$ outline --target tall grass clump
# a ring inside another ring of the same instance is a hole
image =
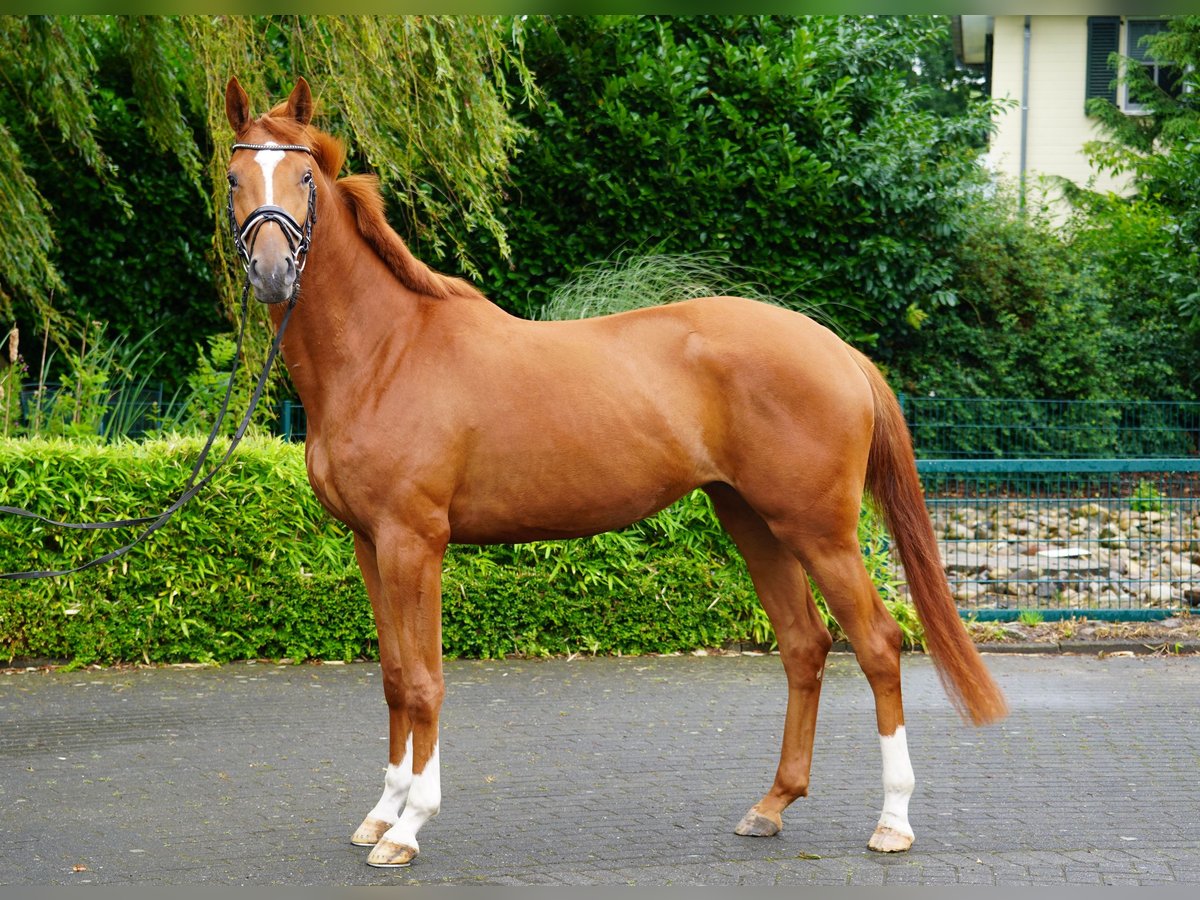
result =
[[[621,257],[591,263],[579,270],[571,280],[559,287],[540,311],[538,318],[544,320],[561,320],[594,317],[707,296],[735,295],[772,303],[779,303],[763,286],[745,277],[749,273],[732,265],[718,255],[705,253],[675,254],[662,253]]]

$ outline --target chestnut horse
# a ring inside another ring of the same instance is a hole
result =
[[[910,437],[895,397],[870,361],[806,316],[742,298],[712,297],[581,321],[531,322],[508,315],[463,280],[440,275],[417,260],[386,222],[376,180],[364,174],[338,178],[346,156],[342,143],[310,125],[314,100],[302,78],[284,103],[254,119],[244,89],[232,78],[226,89],[226,113],[237,138],[229,167],[231,221],[258,299],[269,305],[276,329],[292,311],[281,351],[308,416],[306,463],[312,488],[326,509],[348,526],[376,620],[391,745],[382,795],[352,837],[375,866],[405,866],[418,854],[418,830],[440,807],[438,732],[442,700],[441,567],[448,543],[487,544],[585,536],[624,526],[657,512],[695,488],[704,489],[744,559],[777,638],[789,690],[775,783],[735,827],[738,834],[767,836],[782,829],[782,810],[808,790],[816,714],[830,636],[812,599],[810,574],[848,637],[873,692],[883,765],[884,808],[868,844],[875,851],[904,851],[914,841],[906,810],[914,783],[905,737],[900,674],[900,633],[865,571],[856,532],[864,489],[882,511],[895,541],[941,682],[962,715],[979,725],[1003,716],[1006,704],[963,627],[947,586],[917,476]]]

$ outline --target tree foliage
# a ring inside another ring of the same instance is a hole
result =
[[[1091,280],[1084,275],[1062,234],[1046,221],[1018,214],[1014,197],[1002,195],[977,204],[962,239],[952,250],[953,284],[959,303],[955,308],[932,318],[897,344],[891,376],[898,387],[908,392],[956,397],[1044,397],[1094,399],[1109,397],[1116,385],[1115,368],[1106,353],[1107,319]]]
[[[952,302],[947,250],[954,241],[979,139],[987,131],[987,109],[976,104],[960,117],[945,117],[924,109],[925,84],[905,76],[919,52],[943,38],[932,19],[812,18],[743,16],[657,17],[551,17],[526,23],[525,56],[545,99],[517,116],[528,132],[513,163],[508,207],[512,261],[479,247],[488,289],[509,308],[531,315],[574,269],[623,251],[720,254],[742,269],[754,270],[778,297],[819,312],[852,338],[869,343],[878,334],[906,328],[905,319]]]
[[[223,89],[234,73],[248,87],[260,112],[286,94],[300,74],[315,84],[325,126],[347,138],[354,150],[350,165],[375,170],[400,200],[406,223],[458,266],[471,270],[464,243],[445,221],[463,219],[504,252],[504,228],[497,214],[499,187],[519,128],[507,113],[513,92],[532,89],[521,59],[521,23],[478,16],[417,16],[395,17],[277,16],[84,17],[2,16],[0,24],[0,208],[0,228],[6,236],[6,253],[0,256],[0,314],[15,310],[40,327],[46,321],[61,338],[70,321],[67,310],[105,305],[91,293],[121,268],[139,273],[121,289],[162,304],[164,296],[141,275],[147,260],[179,260],[179,245],[160,226],[164,206],[180,221],[208,224],[198,247],[190,235],[185,265],[197,254],[209,270],[212,287],[172,299],[185,304],[212,305],[213,290],[229,305],[235,293],[231,278],[231,247],[225,234],[223,178],[231,136],[224,116]],[[90,274],[71,272],[67,258],[81,246],[61,233],[81,225],[108,244],[89,257]],[[128,132],[129,116],[112,116],[114,105],[130,111],[145,134],[142,159],[122,156],[118,143],[137,143]],[[175,185],[158,187],[166,196],[146,197],[144,171],[173,167]],[[124,83],[115,89],[108,73],[120,69]],[[73,183],[87,194],[54,190]],[[123,326],[141,326],[121,315]]]
[[[1168,278],[1177,301],[1177,312],[1190,319],[1193,328],[1200,329],[1200,202],[1200,16],[1181,16],[1171,19],[1167,30],[1143,39],[1150,56],[1169,65],[1178,80],[1178,91],[1168,91],[1151,79],[1148,68],[1126,58],[1114,59],[1133,100],[1141,105],[1144,114],[1130,116],[1106,100],[1090,100],[1088,111],[1100,121],[1107,137],[1087,145],[1094,163],[1110,172],[1130,175],[1135,194],[1123,202],[1117,198],[1075,197],[1112,223],[1126,214],[1134,219],[1160,218],[1162,245],[1168,252],[1160,255],[1159,279]]]

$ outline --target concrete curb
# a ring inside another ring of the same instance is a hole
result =
[[[1167,641],[1159,643],[1115,639],[1111,640],[1086,640],[1051,642],[1041,642],[981,643],[976,645],[981,653],[1070,654],[1103,656],[1117,653],[1143,655],[1159,654],[1178,655],[1200,653],[1200,641],[1190,640],[1173,642]]]

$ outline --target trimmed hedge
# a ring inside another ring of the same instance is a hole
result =
[[[351,536],[321,510],[307,483],[301,447],[263,438],[247,440],[205,492],[148,540],[115,562],[72,576],[28,582],[0,581],[0,660],[49,657],[82,663],[220,661],[249,658],[348,659],[377,656],[373,618],[353,557]],[[447,656],[496,657],[513,654],[670,652],[746,639],[765,640],[771,636],[739,558],[713,519],[706,497],[696,493],[659,516],[620,532],[583,540],[483,548],[452,547],[444,567],[443,642]],[[57,440],[0,440],[0,505],[26,507],[51,517],[93,521],[156,513],[178,495],[202,443],[198,438],[174,438],[151,442],[108,445]],[[70,567],[125,543],[128,533],[67,531],[11,517],[0,517],[0,571]]]

